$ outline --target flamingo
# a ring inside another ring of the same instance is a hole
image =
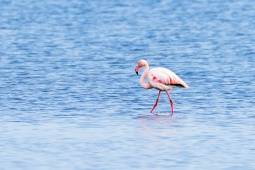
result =
[[[171,108],[171,115],[175,114],[174,113],[174,104],[172,100],[168,91],[171,90],[176,87],[187,88],[188,88],[188,85],[173,72],[168,69],[160,67],[149,69],[149,65],[147,61],[145,60],[139,60],[137,65],[135,69],[137,76],[138,72],[141,67],[145,67],[142,75],[140,79],[140,84],[142,88],[147,89],[155,88],[159,91],[158,94],[156,101],[152,108],[150,112],[152,113],[153,111],[156,107],[158,103],[161,91],[165,91],[169,99]],[[147,79],[147,83],[145,83],[145,79]]]

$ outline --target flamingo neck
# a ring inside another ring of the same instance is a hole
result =
[[[141,87],[143,87],[145,89],[150,89],[151,88],[149,84],[147,83],[145,83],[145,79],[148,75],[149,67],[148,63],[146,63],[145,66],[143,73],[140,79],[140,83]]]

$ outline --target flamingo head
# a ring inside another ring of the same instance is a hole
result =
[[[139,60],[137,65],[135,69],[137,76],[138,74],[138,72],[140,68],[146,65],[148,65],[147,61],[143,60]]]

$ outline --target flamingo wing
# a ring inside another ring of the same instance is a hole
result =
[[[173,72],[165,68],[158,67],[160,68],[154,68],[150,70],[149,69],[148,77],[148,81],[152,87],[153,87],[159,90],[168,90],[172,89],[172,88],[177,86],[181,87],[186,88],[189,86]]]

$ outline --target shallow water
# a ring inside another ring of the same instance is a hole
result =
[[[66,1],[38,1],[26,0],[17,2],[5,0],[0,2],[0,68],[1,72],[0,81],[0,141],[1,152],[0,169],[145,169],[255,169],[255,149],[254,145],[255,135],[255,87],[255,19],[255,3],[251,0],[235,1],[205,0],[179,1],[175,0],[121,1],[116,0],[106,1]],[[152,67],[162,66],[172,70],[191,87],[187,89],[174,89],[170,93],[175,105],[175,114],[170,117],[170,106],[166,94],[162,93],[159,103],[155,111],[158,116],[149,113],[159,92],[155,90],[143,90],[139,84],[139,78],[133,70],[140,58],[146,59]]]

